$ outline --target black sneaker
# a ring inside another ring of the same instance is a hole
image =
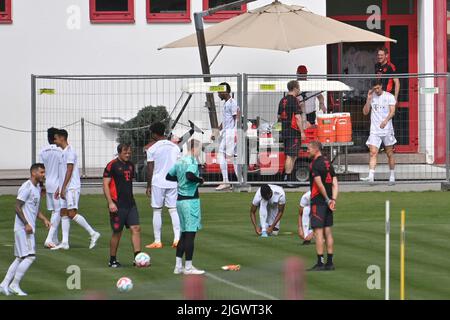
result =
[[[311,245],[312,244],[311,240],[304,240],[302,244],[303,245]]]
[[[111,268],[117,268],[121,267],[121,264],[116,260],[114,261],[110,261],[108,265]]]
[[[309,271],[325,271],[325,265],[323,264],[317,264],[312,267],[312,268],[306,270]]]
[[[334,264],[325,264],[325,271],[334,271],[335,269],[335,268]]]

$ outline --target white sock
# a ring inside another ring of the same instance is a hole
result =
[[[19,286],[19,284],[24,275],[36,258],[35,256],[28,256],[22,260],[18,266],[15,274],[14,279],[11,284],[12,285]]]
[[[176,268],[182,268],[182,258],[176,257]]]
[[[45,241],[46,243],[50,242],[54,243],[58,242],[58,235],[57,231],[61,220],[60,212],[53,211],[51,217],[51,226],[47,237]]]
[[[395,171],[394,170],[390,170],[390,179],[395,179]]]
[[[4,279],[1,283],[0,286],[4,287],[8,287],[11,282],[13,279],[16,273],[17,268],[22,260],[23,259],[17,258],[12,262],[12,263],[9,268]]]
[[[228,165],[227,160],[225,155],[221,154],[219,156],[220,167],[224,183],[229,183],[228,170]]]
[[[69,242],[70,223],[70,219],[68,216],[64,216],[61,218],[62,234],[62,243],[68,244]]]
[[[192,269],[192,260],[188,261],[187,259],[185,262],[185,269]]]
[[[95,235],[95,230],[91,227],[87,221],[82,215],[78,214],[76,214],[74,218],[72,220],[76,222],[88,232],[91,237],[94,233]]]
[[[369,172],[369,178],[373,179],[374,178],[375,170],[374,169],[370,169]]]
[[[169,208],[168,210],[171,217],[174,235],[174,242],[179,241],[180,235],[180,222],[178,213],[176,208]]]
[[[263,232],[267,231],[267,212],[266,210],[261,208],[263,205],[261,204],[259,212],[260,220],[260,222],[261,228]]]
[[[162,217],[162,208],[153,208],[153,226],[154,236],[155,242],[160,243],[161,241],[161,237]]]

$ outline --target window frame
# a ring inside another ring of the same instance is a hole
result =
[[[150,13],[151,3],[152,0],[146,0],[146,15],[147,23],[191,23],[191,0],[186,0],[186,9],[185,13]]]
[[[235,17],[239,15],[247,12],[247,4],[243,4],[240,11],[230,10],[223,11],[219,11],[211,15],[207,16],[206,15],[203,19],[207,22],[219,22]],[[203,0],[203,10],[205,11],[209,9],[209,0]]]
[[[89,0],[90,18],[91,23],[135,23],[135,7],[134,0],[128,0],[128,11],[96,11],[96,0]]]
[[[12,22],[12,0],[5,0],[5,11],[1,11],[0,14],[0,24],[11,24]]]

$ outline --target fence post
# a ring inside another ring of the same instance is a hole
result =
[[[446,109],[445,107],[446,113],[446,151],[445,153],[446,157],[445,161],[446,175],[446,181],[442,183],[441,184],[441,190],[444,191],[450,191],[450,112],[449,114],[450,108],[449,109],[450,103],[450,83],[449,79],[450,73],[446,73],[446,84],[445,88],[446,100]]]
[[[32,74],[31,77],[31,157],[32,163],[36,163],[36,76]]]
[[[249,163],[248,162],[249,158],[248,149],[247,139],[248,123],[248,75],[244,73],[242,80],[242,104],[243,125],[243,129],[242,127],[244,137],[242,145],[243,150],[244,162],[242,166],[242,170],[243,180],[242,185],[249,188],[251,187],[248,184],[248,167]]]
[[[85,142],[85,120],[83,116],[81,119],[81,131],[82,157],[82,177],[85,178],[86,178],[86,161]]]

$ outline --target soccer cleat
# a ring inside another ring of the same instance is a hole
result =
[[[312,267],[312,268],[306,270],[309,271],[325,271],[325,265],[321,264],[317,264]]]
[[[1,293],[7,296],[11,295],[11,293],[8,288],[9,287],[0,286],[0,293]]]
[[[215,188],[216,191],[221,191],[226,190],[231,188],[231,185],[229,184],[222,184]]]
[[[184,269],[183,267],[175,267],[173,273],[177,275],[182,274],[183,274],[185,270]]]
[[[108,265],[111,268],[120,268],[121,266],[121,264],[116,260],[111,262],[109,262]]]
[[[371,177],[367,176],[369,177],[360,178],[361,181],[373,183],[374,182],[374,178],[372,177]]]
[[[96,232],[91,236],[90,246],[89,244],[89,249],[93,249],[96,245],[97,242],[100,237],[100,233]]]
[[[152,242],[154,243],[145,246],[146,248],[153,249],[158,249],[163,248],[163,244],[160,242]]]
[[[69,248],[69,244],[65,243],[62,243],[58,245],[53,248],[50,248],[50,250],[68,250]]]
[[[179,241],[177,240],[175,240],[172,245],[172,248],[177,248],[178,244]]]
[[[194,267],[189,268],[191,269],[184,269],[184,275],[201,275],[205,273],[205,272],[206,271],[197,269]]]
[[[311,245],[311,243],[312,245],[311,240],[304,240],[302,244],[302,245],[306,246],[304,245]]]
[[[266,231],[262,231],[261,236],[259,237],[266,238],[268,237],[268,235]]]
[[[327,271],[334,271],[335,269],[335,268],[334,264],[325,264],[325,266],[324,270]]]
[[[21,288],[17,285],[12,284],[9,286],[9,290],[12,294],[20,296],[27,296],[28,294],[21,290]]]
[[[45,248],[51,249],[56,247],[57,245],[55,243],[51,242],[45,242],[44,245]]]

